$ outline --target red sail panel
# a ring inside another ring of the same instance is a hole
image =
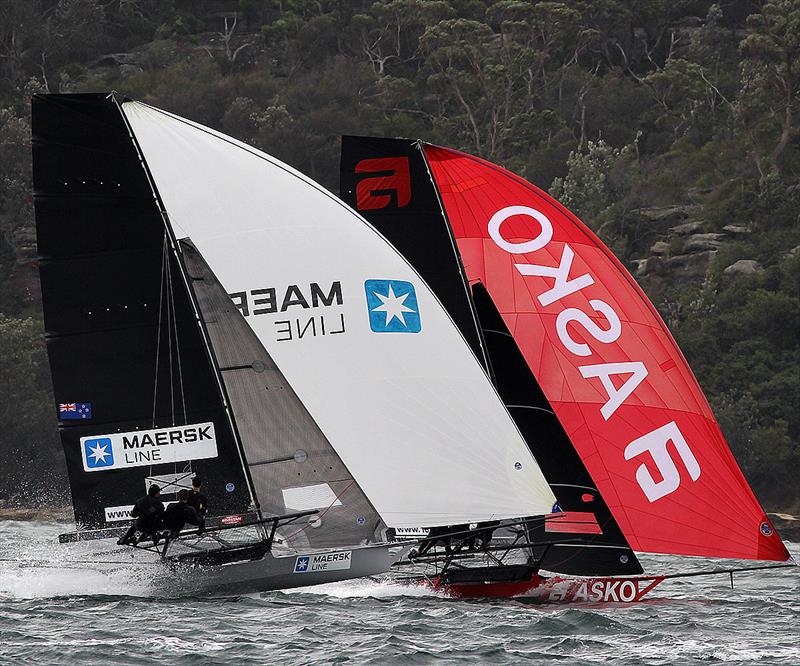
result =
[[[482,281],[633,549],[649,552],[784,561],[790,556],[746,482],[687,363],[654,307],[621,263],[584,224],[546,193],[498,166],[458,151],[427,145],[425,150],[470,281]]]

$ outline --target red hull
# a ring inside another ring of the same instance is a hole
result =
[[[541,586],[547,580],[535,573],[529,580],[508,582],[493,582],[489,581],[474,583],[444,583],[438,576],[426,582],[436,590],[444,593],[448,596],[459,598],[507,598],[522,595]]]
[[[453,598],[520,598],[530,602],[545,603],[602,602],[615,602],[628,603],[641,601],[643,597],[664,580],[662,576],[637,577],[573,578],[566,578],[558,576],[547,578],[534,574],[529,580],[511,582],[445,583],[438,576],[424,583]]]

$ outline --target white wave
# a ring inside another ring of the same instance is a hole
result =
[[[436,597],[442,595],[429,587],[421,584],[404,584],[387,578],[378,579],[368,578],[357,579],[307,587],[290,589],[282,591],[283,594],[312,594],[344,599],[345,598],[382,598],[405,597]]]
[[[0,532],[4,536],[0,543],[0,597],[24,599],[82,595],[120,595],[143,596],[153,593],[149,587],[150,573],[146,568],[93,564],[92,559],[102,560],[102,551],[97,552],[96,544],[65,546],[57,542],[57,534],[67,530],[71,526],[48,523],[0,521]]]

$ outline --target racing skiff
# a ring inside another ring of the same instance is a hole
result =
[[[197,123],[112,93],[35,95],[32,104],[34,193],[46,341],[77,528],[59,539],[70,549],[63,566],[95,565],[136,571],[151,580],[154,593],[227,594],[311,585],[385,572],[404,551],[386,532],[409,524],[446,525],[544,515],[556,499],[518,428],[451,317],[410,263],[360,216],[321,186],[266,154]],[[167,546],[143,540],[133,547],[115,545],[130,521],[131,504],[156,482],[166,500],[188,486],[193,475],[201,475],[209,502],[207,531],[187,530]]]
[[[408,580],[429,584],[454,596],[515,596],[537,601],[637,601],[671,575],[646,576],[634,551],[787,563],[790,554],[741,473],[699,385],[661,317],[624,266],[587,226],[548,194],[502,167],[462,152],[414,140],[347,136],[342,139],[340,196],[366,218],[410,261],[447,309],[502,398],[558,500],[547,517],[452,527],[449,532],[427,531],[433,524],[409,524],[402,535],[423,546],[395,564]],[[713,573],[754,568],[740,564]]]

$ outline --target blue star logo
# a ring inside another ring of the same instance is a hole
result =
[[[294,573],[302,573],[308,571],[309,561],[309,556],[299,556],[296,560],[295,568],[294,569]]]
[[[114,457],[111,439],[107,437],[95,438],[85,440],[83,444],[84,448],[84,456],[87,468],[90,469],[101,468],[113,466],[114,462]]]
[[[421,329],[421,321],[415,289],[412,283],[400,280],[373,279],[365,281],[365,290],[371,330],[380,333],[419,333]]]

